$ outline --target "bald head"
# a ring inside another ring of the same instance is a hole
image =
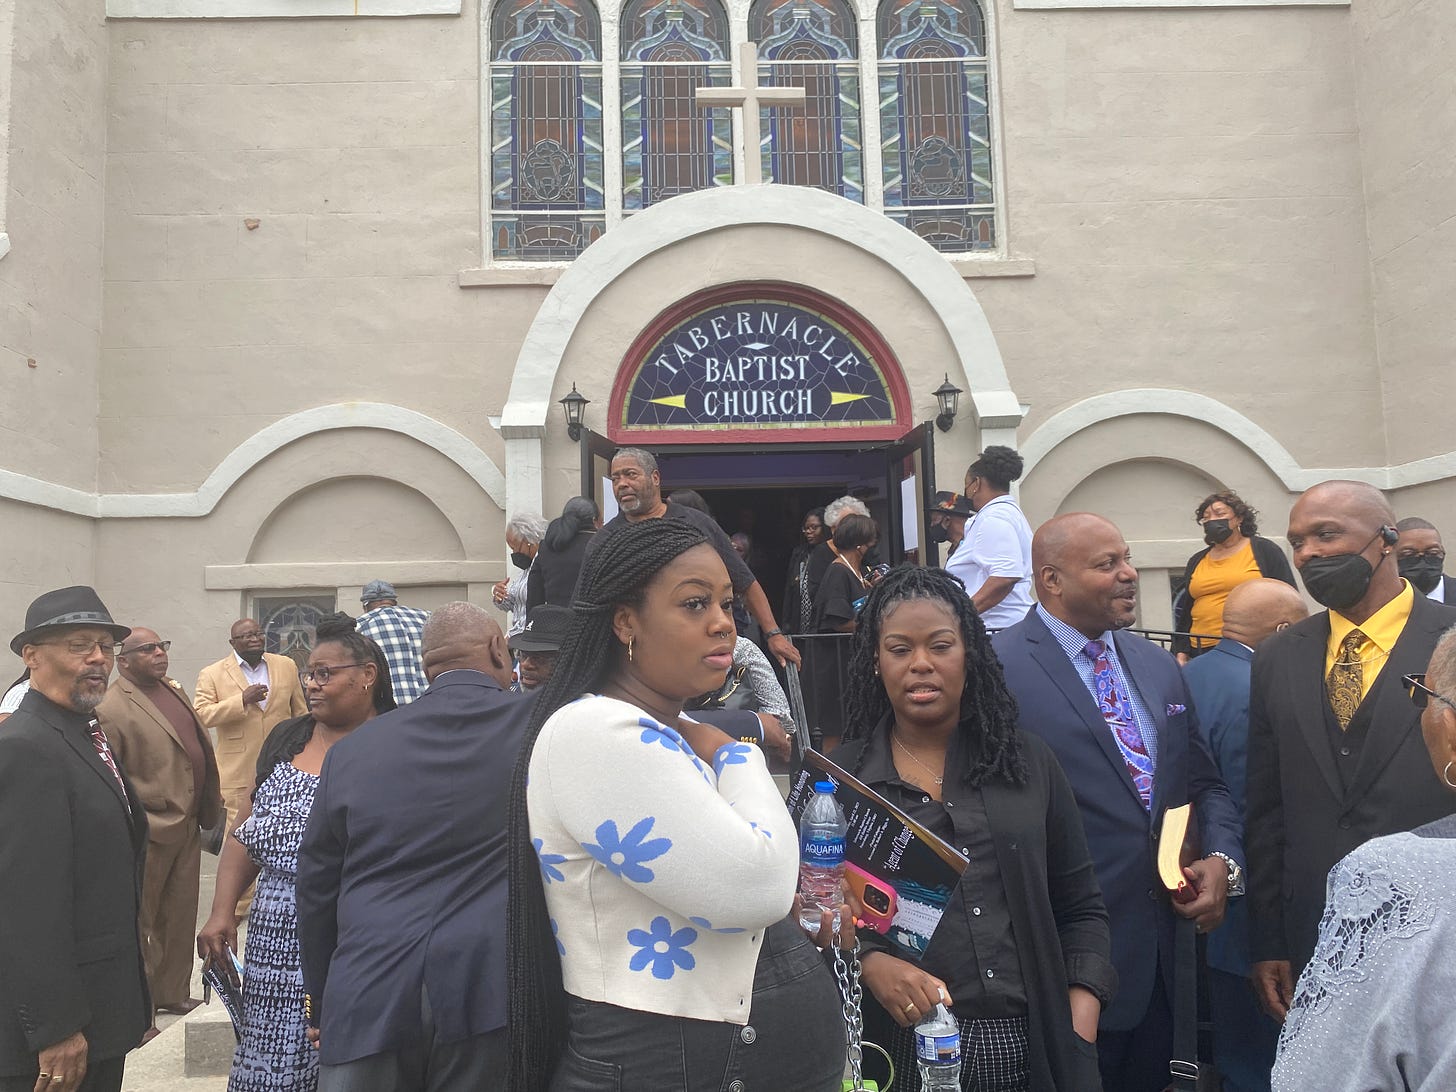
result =
[[[1369,522],[1374,530],[1383,525],[1396,525],[1395,514],[1384,494],[1374,486],[1364,482],[1336,479],[1317,484],[1300,496],[1291,512],[1291,524],[1300,508],[1335,509],[1351,519],[1357,519]]]
[[[1255,649],[1272,634],[1307,617],[1308,612],[1303,599],[1293,587],[1279,580],[1261,578],[1239,584],[1229,594],[1225,604],[1222,635]]]
[[[464,669],[488,674],[504,687],[510,686],[511,661],[502,631],[497,623],[480,607],[467,602],[454,601],[433,611],[422,632],[421,643],[422,670],[430,682],[446,671]]]
[[[1041,525],[1033,536],[1032,556],[1038,600],[1048,612],[1090,638],[1132,625],[1136,619],[1137,570],[1133,567],[1127,543],[1114,523],[1093,513],[1069,513],[1054,518]]]
[[[132,627],[130,635],[118,646],[117,665],[118,672],[129,681],[144,688],[150,688],[165,678],[169,668],[168,653],[156,631],[142,626]]]
[[[1088,535],[1111,530],[1120,540],[1121,534],[1112,522],[1094,513],[1074,512],[1054,517],[1043,523],[1034,534],[1032,544],[1033,568],[1039,571],[1043,565],[1057,566],[1065,563],[1068,551],[1079,541]]]
[[[1347,480],[1333,480],[1318,484],[1300,496],[1290,511],[1288,537],[1295,567],[1301,572],[1307,590],[1318,601],[1359,626],[1402,591],[1403,584],[1391,555],[1397,538],[1394,513],[1382,492],[1367,483]],[[1368,580],[1363,573],[1363,566],[1345,559],[1359,555],[1371,568]]]

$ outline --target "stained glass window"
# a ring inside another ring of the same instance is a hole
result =
[[[493,255],[502,259],[561,260],[573,258],[600,235],[604,227],[602,88],[599,17],[590,0],[500,0],[491,13],[490,109],[491,125],[489,208]]]
[[[882,176],[885,213],[946,253],[994,249],[996,240],[984,13],[976,0],[884,0],[878,15]]]
[[[628,0],[621,17],[622,62],[620,76],[622,110],[623,210],[630,213],[679,194],[733,182],[732,127],[729,110],[709,110],[696,104],[694,92],[700,86],[730,86],[729,22],[719,0]]]
[[[760,154],[764,181],[821,188],[862,203],[865,197],[857,41],[854,15],[844,0],[757,0],[749,14],[749,38],[759,44],[761,84],[804,87],[806,94],[804,108],[762,107]]]

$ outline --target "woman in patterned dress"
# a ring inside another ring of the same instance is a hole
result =
[[[325,755],[333,744],[376,714],[395,708],[387,663],[375,642],[357,633],[348,615],[337,615],[318,624],[315,646],[303,676],[310,714],[277,725],[262,748],[251,807],[243,811],[221,854],[211,915],[198,937],[199,956],[231,973],[231,953],[237,950],[236,902],[254,878],[258,885],[250,911],[243,977],[244,1025],[229,1079],[228,1092],[311,1092],[318,1084],[317,1052],[307,1040],[294,891],[298,854]]]

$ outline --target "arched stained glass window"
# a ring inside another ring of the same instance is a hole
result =
[[[803,87],[806,93],[804,108],[762,107],[762,168],[764,181],[821,188],[863,203],[864,180],[857,37],[854,15],[844,0],[757,0],[749,12],[749,38],[759,44],[759,81],[766,85]]]
[[[604,229],[604,174],[599,17],[590,0],[500,0],[492,11],[490,83],[491,129],[489,204],[493,255],[501,259],[564,260],[577,256]]]
[[[729,110],[707,110],[696,103],[694,91],[701,86],[730,86],[729,22],[719,0],[628,0],[621,17],[622,62],[620,79],[622,108],[623,210],[636,211],[676,195],[732,182],[732,128]]]
[[[877,19],[880,42],[879,83],[885,213],[946,253],[994,249],[996,241],[984,15],[977,0],[884,0]]]

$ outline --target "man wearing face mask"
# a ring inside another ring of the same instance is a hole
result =
[[[1438,602],[1456,605],[1456,581],[1443,573],[1445,552],[1441,536],[1435,525],[1419,517],[1407,517],[1395,525],[1400,537],[1396,545],[1396,555],[1400,575],[1411,583],[1417,591]]]
[[[398,605],[396,588],[385,580],[373,580],[366,585],[360,598],[366,612],[356,620],[356,630],[379,644],[388,663],[396,704],[403,705],[413,701],[428,685],[421,664],[421,640],[424,627],[431,615],[427,611]]]
[[[1456,622],[1456,609],[1431,601],[1400,576],[1393,553],[1399,537],[1389,503],[1375,487],[1355,481],[1328,481],[1306,491],[1291,510],[1288,535],[1295,562],[1308,594],[1327,609],[1266,640],[1255,655],[1251,682],[1246,829],[1249,881],[1251,977],[1262,1005],[1279,1022],[1286,1017],[1295,979],[1313,954],[1324,903],[1327,873],[1337,861],[1370,838],[1409,830],[1451,814],[1456,801],[1435,776],[1418,727],[1419,714],[1401,686],[1401,675],[1423,671],[1442,632]]]

